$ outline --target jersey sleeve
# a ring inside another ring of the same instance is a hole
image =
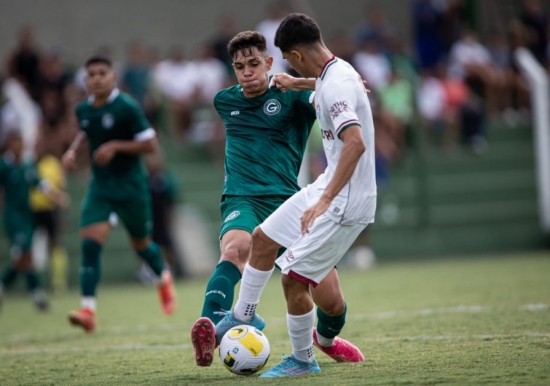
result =
[[[361,126],[356,112],[357,100],[357,85],[350,79],[339,82],[334,82],[334,84],[328,85],[330,89],[330,93],[324,93],[323,100],[325,108],[328,108],[330,116],[334,126],[335,131],[338,136],[348,127],[355,125]]]
[[[155,137],[156,133],[149,123],[142,110],[138,103],[134,101],[128,105],[128,113],[130,118],[129,127],[133,135],[133,140],[141,142],[146,141]]]

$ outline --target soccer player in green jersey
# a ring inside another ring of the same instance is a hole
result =
[[[109,218],[112,212],[116,213],[128,231],[133,249],[151,268],[158,278],[157,288],[164,313],[171,314],[176,304],[171,273],[164,268],[161,252],[157,244],[151,241],[152,217],[147,175],[139,155],[153,152],[157,146],[155,132],[150,126],[137,102],[128,95],[119,91],[115,85],[116,79],[110,59],[100,56],[94,56],[86,61],[86,82],[90,97],[76,106],[76,114],[81,130],[61,161],[67,170],[74,170],[76,166],[76,154],[84,140],[88,140],[92,171],[92,176],[86,196],[83,201],[80,223],[82,258],[80,270],[81,308],[69,313],[69,321],[74,325],[82,327],[87,333],[95,330],[96,296],[96,288],[100,278],[100,257],[101,251],[111,229]]]
[[[10,132],[7,136],[7,150],[0,160],[0,184],[4,191],[4,229],[9,239],[10,247],[11,263],[5,270],[0,279],[0,300],[3,294],[4,289],[12,284],[19,273],[24,273],[27,282],[27,286],[32,295],[33,300],[38,309],[45,310],[49,307],[44,291],[40,287],[39,278],[33,266],[31,245],[34,226],[34,217],[29,200],[31,187],[36,186],[50,198],[60,206],[64,206],[67,201],[66,195],[44,180],[40,182],[36,172],[34,163],[25,161],[23,157],[23,141],[20,132]]]
[[[232,307],[235,287],[241,278],[242,272],[248,259],[252,243],[252,232],[260,224],[286,200],[300,189],[297,178],[309,134],[316,117],[312,104],[313,92],[309,90],[283,92],[273,85],[269,73],[274,58],[268,56],[265,37],[258,32],[246,31],[238,34],[229,42],[228,49],[239,84],[223,90],[216,95],[214,104],[226,127],[225,178],[221,204],[222,223],[220,233],[221,258],[207,285],[201,318],[196,321],[191,330],[191,335],[197,366],[210,366],[217,343],[215,325],[223,318],[224,312]],[[318,329],[325,332],[329,328],[337,335],[345,324],[346,306],[340,289],[337,272],[334,268],[324,281],[312,290],[316,300],[323,298],[328,299],[318,311],[319,321]],[[265,321],[258,319],[254,325],[261,329],[265,326]],[[314,80],[311,80],[310,89],[314,89]]]

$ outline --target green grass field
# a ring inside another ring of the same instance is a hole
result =
[[[379,265],[367,271],[339,271],[349,307],[347,324],[341,336],[356,343],[366,355],[366,362],[361,364],[336,364],[320,352],[316,352],[322,370],[321,374],[305,376],[292,381],[299,385],[360,385],[505,384],[550,385],[550,252],[538,253]],[[179,308],[173,317],[162,316],[154,290],[136,285],[100,287],[98,329],[95,334],[87,335],[66,323],[66,312],[79,305],[77,292],[52,298],[53,308],[48,314],[38,314],[28,299],[20,295],[6,296],[0,316],[0,385],[183,385],[284,384],[289,380],[260,380],[256,377],[239,377],[228,372],[217,359],[210,368],[195,367],[188,329],[199,315],[205,283],[199,280],[178,283]],[[271,357],[267,366],[278,363],[282,354],[291,351],[285,324],[285,307],[278,275],[270,281],[258,310],[268,322],[265,332],[271,343]]]

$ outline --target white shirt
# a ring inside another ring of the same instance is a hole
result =
[[[468,65],[490,65],[492,61],[490,53],[482,44],[474,40],[462,39],[453,44],[449,56],[450,69],[451,75],[462,79],[466,75],[465,66]]]
[[[391,66],[389,61],[382,53],[374,54],[363,51],[358,51],[353,57],[353,63],[358,72],[367,80],[369,86],[376,90],[377,90],[384,86],[388,83],[391,73]]]
[[[266,47],[269,55],[273,57],[273,62],[272,67],[270,73],[275,74],[280,72],[284,72],[288,70],[287,64],[285,60],[282,56],[281,51],[275,46],[274,41],[277,30],[279,26],[283,19],[279,20],[267,19],[262,21],[256,26],[255,30],[261,33],[265,37],[266,41]]]
[[[375,178],[375,161],[374,128],[372,113],[366,90],[359,75],[350,64],[338,58],[333,57],[325,66],[320,76],[316,81],[315,104],[317,117],[321,127],[323,139],[323,145],[327,160],[327,168],[308,189],[324,190],[333,177],[344,145],[339,136],[346,128],[352,125],[360,125],[366,150],[361,157],[351,178],[334,199],[326,214],[343,225],[366,224],[374,222],[377,190]]]

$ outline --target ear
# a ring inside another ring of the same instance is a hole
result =
[[[301,62],[303,60],[303,56],[301,52],[298,50],[295,49],[290,51],[290,55],[293,57],[294,61]]]
[[[271,57],[268,57],[266,61],[268,69],[268,71],[271,70],[274,58],[270,56]]]

